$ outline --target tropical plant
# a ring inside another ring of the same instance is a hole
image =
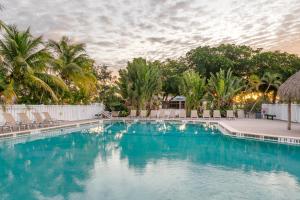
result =
[[[135,58],[132,62],[128,62],[127,68],[119,71],[120,76],[118,80],[119,93],[120,93],[122,97],[126,100],[127,104],[137,109],[139,114],[140,109],[145,107],[146,103],[148,108],[150,107],[154,96],[157,96],[161,89],[161,82],[160,71],[157,63],[153,63],[149,62],[142,58]]]
[[[193,71],[187,71],[183,73],[183,74],[179,88],[180,92],[181,95],[185,96],[186,100],[185,101],[185,105],[188,115],[190,115],[191,110],[194,109],[198,109],[203,98],[205,94],[205,79],[200,76],[200,75]]]
[[[31,35],[29,28],[25,31],[20,31],[14,26],[8,26],[1,22],[2,32],[2,36],[0,40],[0,45],[1,63],[0,68],[5,79],[2,85],[6,86],[2,93],[3,98],[6,103],[11,103],[14,98],[18,97],[19,102],[22,102],[22,98],[25,97],[29,98],[33,101],[39,100],[39,93],[46,92],[49,96],[48,101],[51,99],[55,102],[59,101],[57,95],[54,89],[54,87],[60,88],[66,91],[67,87],[63,81],[63,80],[56,76],[48,73],[48,62],[50,58],[48,50],[44,47],[41,36],[36,38]]]
[[[221,69],[220,71],[215,74],[211,74],[211,77],[208,82],[208,88],[209,96],[212,100],[215,108],[220,109],[225,109],[230,106],[232,106],[233,101],[232,101],[235,96],[244,88],[244,83],[243,85],[242,79],[232,75],[232,72],[230,68],[226,73],[225,71]]]
[[[50,48],[53,52],[54,56],[51,63],[53,68],[53,71],[59,74],[61,78],[65,81],[73,95],[69,95],[71,99],[76,93],[82,94],[84,97],[77,99],[73,99],[74,103],[80,103],[80,100],[86,96],[92,96],[96,91],[96,86],[97,80],[93,73],[93,60],[89,58],[89,57],[86,53],[85,49],[85,45],[81,43],[72,43],[67,37],[63,37],[59,42],[52,40],[49,41],[48,44]]]

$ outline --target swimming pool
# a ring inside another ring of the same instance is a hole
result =
[[[36,139],[32,136],[26,142],[12,143],[8,141],[0,143],[0,199],[20,199],[24,200],[39,199],[81,199],[95,200],[102,199],[108,200],[131,199],[136,200],[182,199],[300,199],[300,147],[250,140],[235,139],[221,134],[215,129],[211,129],[200,124],[167,122],[136,122],[130,123],[116,122],[102,126],[97,126],[68,134]]]

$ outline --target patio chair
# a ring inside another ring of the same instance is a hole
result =
[[[238,118],[245,118],[245,114],[244,110],[238,110],[237,113]]]
[[[175,118],[176,116],[176,111],[173,109],[170,110],[169,118]]]
[[[165,110],[161,109],[162,110],[159,110],[158,118],[163,118],[165,114]]]
[[[137,112],[135,111],[137,110],[131,110],[130,113],[129,117],[132,118],[136,117]]]
[[[186,111],[183,109],[182,108],[179,112],[179,118],[186,118]]]
[[[53,118],[52,117],[48,112],[43,112],[45,119],[44,121],[48,122],[54,125],[59,125],[62,120],[58,120]]]
[[[111,115],[113,118],[119,117],[119,113],[121,112],[117,111],[113,111],[112,110]]]
[[[41,114],[37,112],[32,112],[32,114],[34,117],[34,121],[37,125],[41,127],[45,127],[46,125],[50,126],[50,123],[46,121],[42,118]]]
[[[213,113],[213,118],[216,119],[221,119],[221,117],[220,110],[214,110]]]
[[[5,121],[5,122],[1,127],[3,132],[4,128],[10,128],[8,129],[12,132],[15,127],[16,127],[19,131],[21,127],[16,121],[12,115],[12,114],[4,112],[3,115],[3,117]]]
[[[198,118],[198,115],[197,110],[192,110],[191,113],[191,118]]]
[[[211,117],[210,110],[204,110],[203,112],[203,116],[201,116],[205,119],[210,119]]]
[[[170,110],[165,110],[164,113],[164,118],[168,119],[170,116]]]
[[[151,110],[150,114],[150,118],[157,118],[158,116],[158,110]]]
[[[141,118],[146,118],[147,116],[147,110],[141,110],[140,115]]]
[[[235,119],[234,112],[233,110],[227,110],[226,113],[226,118],[229,119]]]
[[[22,125],[28,128],[29,129],[30,127],[35,128],[37,128],[37,124],[31,121],[27,115],[26,113],[18,113],[18,114],[20,121],[20,125]]]

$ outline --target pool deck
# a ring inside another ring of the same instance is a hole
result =
[[[149,121],[150,120],[155,121],[159,120],[186,121],[200,122],[204,123],[217,124],[219,128],[223,134],[228,135],[235,137],[248,138],[262,140],[267,140],[282,143],[295,144],[300,145],[300,123],[292,123],[292,130],[288,131],[287,128],[287,122],[283,121],[276,120],[254,119],[240,119],[230,120],[226,119],[214,120],[192,119],[191,118],[173,119],[145,119],[138,119],[143,120]],[[0,138],[9,138],[40,133],[45,133],[50,132],[54,130],[61,130],[71,128],[79,127],[88,125],[97,124],[104,121],[113,121],[117,120],[128,121],[132,121],[136,119],[130,118],[115,118],[113,119],[103,119],[105,120],[96,119],[76,121],[67,121],[57,126],[46,127],[42,128],[27,130],[18,131],[12,132],[0,133]]]

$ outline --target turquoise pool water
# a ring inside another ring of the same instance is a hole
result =
[[[273,199],[300,199],[300,147],[255,141],[235,139],[223,135],[197,124],[155,123],[135,123],[131,125],[123,123],[115,123],[111,125],[105,125],[107,129],[101,133],[99,127],[64,135],[34,140],[12,145],[8,142],[0,142],[0,199],[5,200],[60,199],[81,200],[121,200],[125,199],[136,200],[166,200],[213,199],[217,200],[240,199]]]

